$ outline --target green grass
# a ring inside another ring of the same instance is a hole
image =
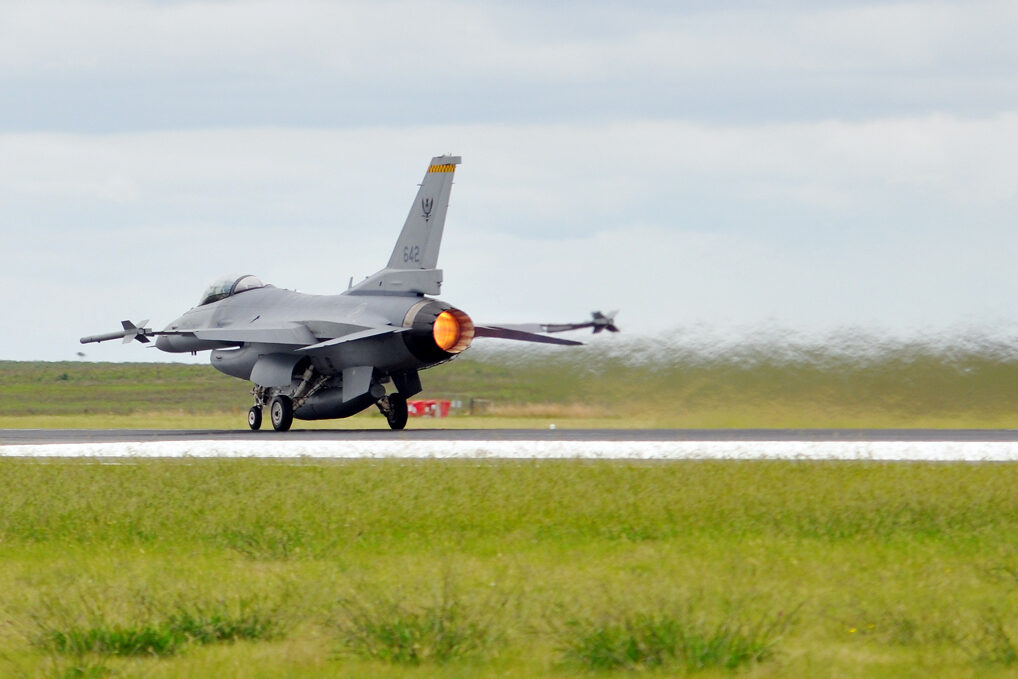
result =
[[[1014,672],[1018,634],[1018,465],[749,461],[618,462],[596,461],[408,461],[126,460],[110,462],[0,459],[0,676],[224,677],[625,676],[872,677],[1004,677]]]
[[[676,615],[666,613],[634,614],[611,620],[573,620],[569,626],[570,634],[564,641],[566,659],[593,670],[642,670],[656,668],[671,668],[694,672],[712,668],[732,670],[771,658],[777,638],[789,619],[779,616],[772,621],[748,622],[728,619],[711,625],[690,623],[691,612]]]
[[[271,639],[278,629],[277,621],[270,616],[247,610],[249,604],[241,603],[239,613],[220,608],[209,610],[207,605],[181,609],[162,619],[130,625],[108,624],[100,621],[88,626],[53,627],[44,623],[38,645],[63,654],[78,656],[89,654],[120,656],[162,656],[176,654],[188,646],[245,640]]]
[[[721,346],[636,338],[615,338],[580,348],[472,350],[456,360],[423,373],[424,398],[483,399],[493,402],[493,411],[483,418],[463,416],[434,421],[413,419],[411,427],[570,426],[601,427],[793,427],[1018,427],[1018,355],[1008,344],[977,338],[952,343],[890,342],[880,338],[845,336],[818,345],[797,341],[752,340]],[[250,385],[201,365],[0,362],[0,427],[245,427]],[[377,413],[345,421],[297,422],[296,427],[385,427]]]
[[[161,412],[196,414],[248,407],[250,385],[217,372],[209,366],[180,364],[134,364],[67,362],[22,362],[0,361],[0,413],[6,416],[120,416],[138,413]]]
[[[474,611],[455,590],[455,586],[446,573],[440,593],[434,601],[423,605],[408,605],[400,591],[369,599],[363,597],[341,601],[342,621],[341,629],[343,651],[360,657],[406,665],[417,665],[431,663],[444,664],[453,661],[482,655],[496,644],[497,640],[493,618],[502,611],[503,606],[491,601]]]

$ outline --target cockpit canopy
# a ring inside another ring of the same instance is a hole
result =
[[[264,283],[258,277],[251,275],[229,276],[217,280],[210,285],[203,294],[199,306],[205,305],[248,290],[265,287]]]

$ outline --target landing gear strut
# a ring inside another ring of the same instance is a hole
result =
[[[392,430],[401,430],[405,428],[408,417],[407,399],[399,393],[393,393],[388,396],[383,398],[378,401],[377,405],[379,409],[386,418],[389,425]]]
[[[270,419],[274,430],[279,431],[286,431],[290,429],[293,418],[293,410],[291,398],[282,395],[278,395],[272,399],[269,408]]]

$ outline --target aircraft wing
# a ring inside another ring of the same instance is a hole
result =
[[[301,352],[312,352],[318,350],[334,347],[339,345],[369,338],[376,337],[386,334],[397,334],[409,331],[411,328],[406,328],[390,326],[384,326],[382,327],[370,328],[331,339],[315,343],[301,348],[296,351]]]
[[[344,328],[354,330],[336,337],[322,340],[304,323],[296,323],[280,327],[234,327],[154,331],[143,324],[136,325],[124,320],[124,329],[118,332],[81,338],[82,343],[122,339],[126,342],[133,340],[149,342],[149,337],[164,335],[184,335],[207,341],[239,344],[250,343],[291,346],[301,353],[320,351],[341,345],[384,335],[407,332],[409,328],[382,326],[357,329],[349,325]],[[524,324],[516,325],[501,324],[497,325],[474,325],[474,337],[488,337],[519,341],[570,346],[582,345],[582,342],[552,337],[541,332],[557,332],[547,325],[539,324]]]
[[[314,323],[295,323],[277,327],[258,326],[252,327],[203,328],[155,331],[144,326],[147,321],[136,325],[128,321],[123,321],[124,330],[81,338],[81,343],[99,342],[120,339],[127,343],[134,339],[147,344],[151,337],[166,335],[188,336],[207,341],[242,344],[247,343],[296,346],[298,351],[312,351],[390,333],[394,334],[404,332],[410,329],[390,326],[367,327],[344,324]],[[322,330],[329,332],[347,332],[338,336],[320,340]],[[313,333],[309,324],[318,329]]]
[[[291,326],[275,327],[253,327],[249,328],[237,327],[198,329],[191,330],[186,332],[201,340],[219,341],[224,342],[271,344],[302,346],[316,343],[318,340],[305,325],[296,324]]]

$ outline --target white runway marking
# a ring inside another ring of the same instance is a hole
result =
[[[460,458],[553,459],[559,458],[676,460],[683,459],[769,459],[955,461],[1018,461],[1018,442],[986,441],[939,442],[917,441],[521,441],[173,441],[16,445],[0,445],[0,457],[167,458],[193,457],[320,458]]]

